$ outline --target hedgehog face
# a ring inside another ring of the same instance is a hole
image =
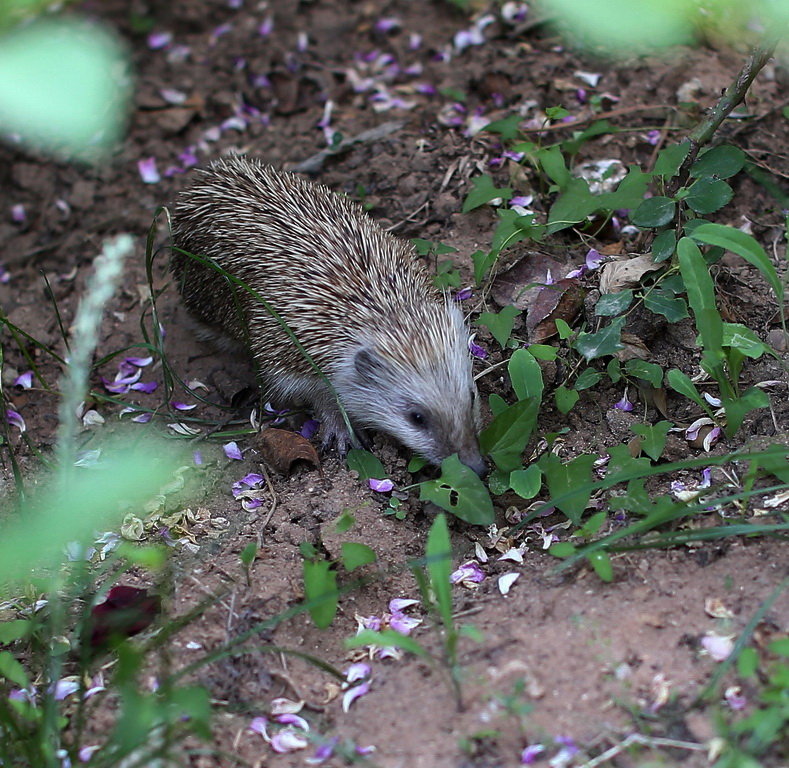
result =
[[[437,343],[435,337],[428,338],[422,348],[411,346],[402,354],[397,354],[369,340],[361,344],[342,368],[335,382],[340,397],[352,421],[359,425],[386,432],[436,465],[455,452],[462,462],[483,476],[487,469],[478,447],[479,411],[477,390],[473,380],[465,326],[459,312],[453,308],[455,314],[442,314],[443,327],[447,329],[446,336]],[[448,312],[447,307],[439,306],[441,312]]]

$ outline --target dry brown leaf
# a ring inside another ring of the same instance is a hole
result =
[[[557,333],[555,320],[560,319],[571,325],[582,309],[585,292],[576,278],[566,278],[556,282],[551,285],[540,288],[539,292],[529,308],[526,320],[527,335],[530,342],[537,344],[543,343],[552,337]]]
[[[638,286],[642,277],[649,272],[661,269],[663,265],[653,263],[651,254],[645,254],[634,258],[608,262],[601,267],[600,276],[600,290],[602,294],[610,294],[620,292],[626,289]]]
[[[498,276],[492,287],[492,295],[497,304],[502,307],[511,305],[521,310],[529,310],[544,285],[551,279],[555,280],[559,276],[563,275],[570,271],[573,267],[544,253],[536,251],[530,251],[510,268]]]
[[[621,340],[623,347],[614,354],[622,362],[636,358],[644,360],[648,360],[651,356],[651,352],[647,347],[643,340],[631,333],[623,332],[621,336]]]
[[[256,446],[267,463],[277,471],[283,474],[289,474],[295,462],[304,461],[316,468],[320,468],[320,460],[312,444],[299,434],[285,430],[270,427],[261,431],[255,438]]]

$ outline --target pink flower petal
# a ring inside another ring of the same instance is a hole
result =
[[[26,219],[26,214],[25,210],[24,205],[20,204],[16,204],[11,207],[11,218],[13,222],[18,223],[23,223]]]
[[[412,606],[419,604],[419,600],[402,598],[393,598],[388,605],[389,611],[394,614],[399,613]]]
[[[633,410],[635,406],[628,400],[627,393],[627,389],[625,389],[625,392],[621,400],[614,404],[614,408],[625,412],[629,412]]]
[[[142,413],[132,418],[131,421],[137,423],[147,423],[151,421],[153,414],[149,412],[145,412],[147,413]]]
[[[520,577],[520,573],[509,573],[501,575],[498,579],[498,587],[501,594],[506,596],[515,582]]]
[[[350,665],[346,671],[345,676],[346,681],[350,683],[369,677],[371,670],[370,666],[368,664],[361,662]]]
[[[528,746],[522,751],[520,761],[522,765],[532,765],[539,759],[539,755],[545,751],[545,747],[541,744],[533,744]]]
[[[133,390],[140,391],[147,394],[151,393],[157,389],[158,383],[154,381],[145,383],[139,382],[132,384],[130,388]]]
[[[367,694],[370,689],[370,682],[364,682],[346,691],[344,695],[343,694],[342,707],[344,712],[348,712],[350,707],[356,699]]]
[[[138,168],[142,181],[147,184],[154,184],[159,182],[161,178],[157,168],[156,159],[153,157],[148,157],[138,161]]]
[[[153,32],[148,35],[147,41],[148,47],[152,50],[158,50],[164,48],[170,44],[172,40],[172,33],[168,32]]]
[[[29,371],[21,374],[14,380],[13,385],[22,387],[24,389],[29,389],[32,387],[33,379],[33,371]]]
[[[289,728],[280,731],[271,738],[271,748],[276,752],[282,754],[304,749],[309,745],[309,741],[305,734],[301,733]]]
[[[382,480],[370,478],[368,481],[369,487],[376,492],[385,493],[390,492],[394,487],[393,482],[389,479],[382,479]]]
[[[6,414],[7,421],[9,425],[17,427],[20,431],[22,433],[26,431],[26,425],[24,420],[20,413],[11,409],[7,409]]]
[[[302,730],[307,732],[310,730],[309,723],[302,717],[294,713],[284,713],[276,716],[274,719],[281,724],[294,726]]]
[[[721,662],[727,659],[732,652],[734,645],[731,637],[719,636],[711,633],[704,636],[701,641],[701,645],[714,661]]]
[[[179,401],[171,401],[171,406],[176,410],[184,411],[188,411],[193,409],[198,406],[195,404],[189,404]]]
[[[247,729],[264,737],[268,742],[270,738],[267,731],[268,720],[264,716],[254,717]]]
[[[450,583],[454,584],[460,582],[480,583],[485,579],[485,575],[476,561],[469,561],[462,565],[451,574],[450,579]]]
[[[236,442],[232,441],[223,446],[224,453],[229,459],[240,460],[243,458],[242,454]]]

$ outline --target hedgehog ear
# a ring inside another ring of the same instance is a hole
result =
[[[386,364],[383,358],[375,351],[367,347],[362,347],[356,353],[354,359],[354,364],[355,370],[359,377],[363,380],[374,383],[380,380],[386,371]]]

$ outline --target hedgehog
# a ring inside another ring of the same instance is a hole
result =
[[[240,341],[256,361],[267,396],[276,402],[309,407],[320,422],[323,449],[336,445],[342,455],[359,442],[353,436],[370,429],[386,433],[437,466],[452,453],[481,476],[487,468],[478,446],[479,408],[470,355],[468,328],[456,303],[436,289],[410,244],[384,231],[358,205],[323,186],[240,155],[231,155],[198,172],[192,184],[179,194],[174,210],[171,266],[188,312],[215,338]],[[232,281],[199,259],[207,257],[233,277]],[[235,281],[242,281],[282,318],[277,320],[263,302]],[[338,399],[349,418],[350,432],[338,404]]]

